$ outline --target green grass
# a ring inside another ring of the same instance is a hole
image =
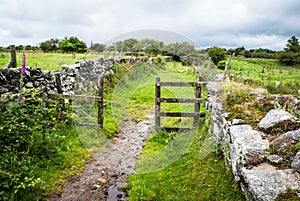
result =
[[[236,200],[234,201],[244,200],[243,196],[237,184],[234,180],[231,172],[228,166],[224,165],[224,161],[219,158],[217,154],[213,152],[209,154],[204,158],[200,157],[202,149],[201,149],[207,130],[206,125],[200,128],[191,145],[179,159],[169,166],[154,172],[142,174],[137,174],[130,176],[129,181],[130,182],[123,187],[129,192],[129,201],[146,200],[158,200],[165,201],[170,200],[174,201],[191,200]],[[168,138],[171,142],[174,136],[169,133],[159,132],[148,140],[143,150],[143,155],[149,155],[161,151],[169,143]]]
[[[47,161],[41,161],[36,165],[41,167],[35,171],[38,176],[45,182],[46,186],[45,190],[45,194],[51,194],[56,191],[60,192],[62,185],[58,185],[64,183],[65,178],[71,175],[75,175],[81,173],[85,164],[87,160],[91,160],[90,154],[83,145],[76,131],[75,127],[62,128],[62,133],[68,133],[69,137],[64,141],[64,144],[59,147],[60,162],[56,163],[52,162],[50,163]]]
[[[183,134],[179,134],[172,132],[163,132],[154,133],[147,141],[140,157],[136,165],[136,174],[129,177],[129,183],[123,187],[129,192],[129,200],[211,200],[244,200],[243,196],[237,184],[234,180],[229,167],[224,164],[223,160],[219,158],[214,148],[210,146],[206,138],[207,128],[203,118],[198,132]],[[161,69],[154,75],[148,76],[142,87],[136,87],[130,99],[130,103],[128,107],[129,113],[133,118],[137,118],[146,114],[150,111],[154,112],[154,95],[155,77],[160,76],[162,81],[195,81],[195,76],[191,74],[191,67],[182,66],[178,63],[168,63],[165,69]],[[194,97],[194,89],[186,87],[162,87],[162,97]],[[193,111],[193,104],[162,104],[162,111]],[[179,119],[173,118],[166,118],[162,120],[162,125],[169,126],[177,126]],[[206,152],[211,152],[206,157],[202,157]],[[206,91],[202,90],[202,97],[205,96]],[[202,105],[202,111],[206,110]],[[131,83],[135,86],[138,83]]]
[[[267,89],[271,93],[294,94],[298,94],[298,90],[300,89],[300,66],[282,66],[277,60],[269,59],[263,59],[247,58],[249,59],[233,57],[231,61],[231,68],[230,73],[236,76],[237,81],[240,81],[254,86],[255,87],[262,87]],[[275,87],[275,82],[280,82],[280,87]]]
[[[40,68],[43,70],[60,70],[63,64],[73,64],[77,61],[84,59],[96,59],[100,57],[100,55],[96,53],[92,52],[91,52],[87,54],[78,54],[80,53],[74,54],[50,53],[45,53],[39,52],[35,53],[31,51],[27,51],[26,54],[26,65],[35,68]],[[4,69],[6,65],[10,60],[11,59],[10,54],[11,53],[4,52],[6,53],[1,52],[3,53],[0,53],[0,69]],[[17,53],[17,67],[21,67],[23,55],[22,51],[18,52]]]

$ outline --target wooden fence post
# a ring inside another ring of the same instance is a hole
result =
[[[98,123],[101,128],[103,128],[104,113],[103,109],[104,110],[103,96],[104,88],[104,79],[102,76],[99,80],[98,87],[98,99],[99,97],[98,102]]]
[[[16,54],[16,50],[15,45],[11,45],[11,61],[8,62],[6,66],[6,68],[17,68],[17,63]]]
[[[61,82],[61,78],[60,73],[55,73],[54,76],[55,74],[55,79],[57,88],[58,94],[63,94],[62,86]]]
[[[199,77],[196,78],[196,83],[195,98],[201,98],[201,85],[199,85],[199,83],[201,80],[201,78]],[[200,111],[200,102],[195,102],[194,107],[194,111],[195,113],[199,113]],[[199,122],[199,116],[195,116],[197,117],[194,117],[194,121],[193,126],[196,127],[198,126]]]
[[[230,64],[231,58],[230,55],[227,59],[224,71],[223,78],[223,82],[225,80],[227,72],[228,71],[230,70]]]
[[[156,77],[155,94],[155,127],[157,131],[161,126],[160,115],[159,117],[160,107],[161,105],[159,99],[161,98],[160,81],[160,77]]]

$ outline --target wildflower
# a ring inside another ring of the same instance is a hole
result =
[[[26,70],[26,59],[25,50],[23,53],[22,67],[21,71],[23,76],[24,74],[25,76]]]
[[[88,49],[92,50],[93,48],[93,41],[91,40],[90,48]]]

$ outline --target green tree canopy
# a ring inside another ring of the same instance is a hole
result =
[[[286,46],[286,48],[284,48],[284,51],[289,52],[293,52],[295,53],[300,52],[300,46],[298,38],[297,38],[294,36],[293,36],[289,39],[288,40]]]
[[[226,60],[227,51],[223,48],[215,46],[214,46],[210,48],[208,48],[207,52],[210,57],[215,65],[218,65],[219,62],[225,60]]]
[[[56,38],[51,38],[53,39],[47,40],[45,41],[40,43],[40,48],[41,48],[43,52],[50,52],[59,50],[59,48],[60,40]]]
[[[298,38],[297,38],[294,36],[293,36],[289,39],[288,40],[286,46],[284,49],[284,51],[279,52],[278,55],[277,55],[280,62],[285,65],[295,65],[300,64],[300,46]]]
[[[76,37],[69,37],[71,38],[65,37],[66,38],[62,40],[59,46],[60,49],[64,52],[73,52],[82,53],[87,51],[87,44],[82,41],[81,41]]]
[[[181,43],[176,42],[176,43],[169,44],[163,47],[163,50],[168,53],[171,53],[173,55],[184,56],[196,54],[195,46],[187,42],[179,42]]]

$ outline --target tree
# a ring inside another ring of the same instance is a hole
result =
[[[133,38],[129,38],[131,39],[124,40],[122,43],[122,51],[125,52],[134,51],[134,47],[137,43],[138,45],[138,40]]]
[[[178,42],[170,44],[169,44],[163,47],[163,50],[167,53],[171,53],[173,55],[182,56],[186,56],[194,54],[196,54],[196,52],[195,47],[187,42],[183,42],[179,43]]]
[[[43,52],[51,52],[59,50],[60,39],[55,38],[51,38],[53,39],[47,40],[45,41],[40,43],[40,48],[41,48]]]
[[[244,52],[245,50],[244,46],[240,46],[242,47],[238,47],[234,49],[234,52],[235,56],[242,55],[243,56],[242,52],[243,54],[243,50]]]
[[[227,53],[225,49],[220,47],[214,46],[210,48],[208,48],[207,52],[210,57],[215,65],[218,65],[219,62],[227,59],[226,58]]]
[[[98,52],[102,52],[106,50],[106,45],[104,44],[95,43],[93,46],[94,51]]]
[[[161,49],[163,46],[163,42],[157,40],[146,38],[140,41],[142,49],[142,50],[151,55],[151,54],[156,55],[159,53],[160,53]]]
[[[66,38],[62,40],[59,46],[60,49],[64,52],[68,53],[73,52],[82,53],[87,51],[87,44],[82,41],[81,41],[76,37],[69,37],[71,38],[64,37]]]
[[[297,38],[294,36],[293,36],[289,39],[288,40],[286,45],[286,49],[285,47],[284,50],[286,52],[293,52],[295,53],[300,52],[300,46],[298,38]]]
[[[300,64],[300,46],[298,38],[297,38],[294,36],[293,36],[289,39],[288,40],[286,46],[284,49],[284,51],[279,52],[277,55],[279,61],[285,65],[295,65]]]

